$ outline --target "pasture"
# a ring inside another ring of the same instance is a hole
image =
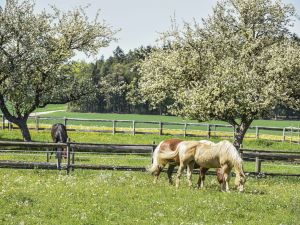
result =
[[[197,120],[187,120],[183,118],[175,116],[157,115],[148,115],[134,114],[100,113],[90,113],[68,112],[53,112],[46,115],[57,117],[81,118],[90,119],[105,119],[126,120],[130,120],[151,121],[174,122],[188,122],[197,123]],[[288,126],[299,127],[300,125],[300,121],[294,120],[255,120],[252,124],[252,126],[259,126],[282,127],[290,127]],[[43,108],[39,108],[34,112],[41,112],[61,110],[67,110],[67,105],[63,104],[50,104]],[[214,120],[202,123],[219,124],[228,124],[222,121]]]
[[[216,137],[219,136],[230,138],[233,134],[233,128],[223,121],[216,121],[216,120],[201,122],[194,120],[186,120],[183,118],[171,116],[148,115],[101,113],[88,113],[66,112],[60,111],[62,110],[66,110],[66,105],[50,105],[45,108],[38,109],[37,112],[60,110],[55,112],[51,112],[45,115],[41,115],[38,119],[34,117],[28,120],[29,126],[33,129],[43,129],[55,123],[66,123],[70,129],[104,132],[135,133],[163,133],[165,136],[169,134],[182,136],[186,135],[191,136],[195,135]],[[247,131],[246,136],[248,138],[257,138],[269,140],[275,140],[279,141],[283,140],[293,142],[300,142],[300,121],[269,120],[255,120]],[[79,120],[75,118],[80,118]]]
[[[0,168],[0,175],[0,224],[7,224],[258,224],[298,224],[300,212],[300,177],[248,177],[245,187],[245,192],[241,194],[233,189],[233,178],[230,183],[231,193],[221,193],[215,176],[207,176],[204,189],[200,190],[196,188],[197,175],[193,175],[193,187],[189,189],[184,178],[178,190],[168,184],[165,173],[162,174],[158,184],[153,185],[153,177],[149,174],[144,172],[120,171],[93,171],[77,169],[68,176],[65,171],[6,169]],[[115,134],[76,132],[68,132],[71,140],[78,142],[129,144],[148,144],[157,143],[172,136]],[[150,155],[142,156],[131,155],[116,159],[114,155],[98,156],[79,154],[76,159],[77,164],[81,163],[111,165],[149,166],[151,162]],[[299,145],[261,140],[253,140],[247,139],[243,142],[245,148],[267,149],[294,151],[299,152]],[[266,162],[263,166],[264,171],[271,172],[299,173],[299,166],[288,167],[279,162],[270,164]],[[45,154],[35,155],[27,154],[19,155],[7,154],[0,154],[1,160],[45,161]],[[0,139],[13,141],[22,139],[21,135],[19,130],[1,130]],[[51,141],[50,131],[31,131],[34,141]],[[245,162],[245,171],[255,171],[254,164],[250,162]],[[199,138],[184,138],[188,140],[196,140]],[[211,139],[216,142],[221,139]],[[50,161],[55,162],[54,156]]]
[[[22,170],[0,169],[0,220],[2,224],[215,224],[298,224],[300,217],[300,196],[299,192],[300,178],[267,178],[259,179],[252,177],[247,180],[245,192],[241,194],[234,190],[229,193],[220,192],[215,177],[207,176],[206,186],[203,190],[199,190],[194,187],[189,189],[184,181],[177,191],[174,186],[168,186],[165,173],[156,185],[152,184],[153,178],[148,174],[139,172],[91,171],[77,170],[67,177],[63,172],[39,170]]]

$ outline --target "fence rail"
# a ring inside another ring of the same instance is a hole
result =
[[[234,126],[223,124],[213,124],[191,123],[172,122],[150,121],[122,120],[92,119],[75,118],[57,117],[49,117],[31,116],[30,119],[33,119],[34,127],[30,127],[30,129],[39,130],[51,129],[40,126],[42,120],[61,121],[67,126],[68,131],[93,132],[99,132],[116,134],[117,133],[144,134],[156,134],[163,135],[165,134],[177,136],[194,136],[210,138],[213,136],[216,137],[234,137]],[[278,127],[256,126],[251,126],[248,130],[246,137],[250,138],[261,139],[262,133],[264,131],[269,131],[271,135],[274,131],[276,133],[277,141],[286,141],[300,143],[300,127]],[[72,128],[68,127],[72,121],[75,122],[84,122],[82,123],[92,122],[96,125],[100,123],[106,123],[105,128],[90,128],[86,129],[78,128]],[[2,119],[2,124],[1,128],[10,130],[17,129],[1,115]],[[137,127],[142,124],[145,125],[155,125],[151,127]],[[177,126],[177,129],[170,128],[170,126]],[[127,126],[121,126],[122,123],[127,123]],[[196,129],[198,127],[201,129]]]
[[[14,161],[0,160],[0,167],[7,168],[19,168],[30,169],[34,168],[51,169],[56,169],[57,164],[49,163],[49,148],[62,147],[67,149],[67,163],[63,164],[62,168],[67,170],[68,174],[71,168],[73,170],[76,168],[86,169],[120,170],[145,171],[145,167],[122,166],[108,165],[77,164],[75,164],[75,153],[85,152],[86,153],[95,153],[128,154],[132,153],[139,154],[152,154],[156,146],[157,145],[132,145],[110,144],[80,143],[71,142],[65,143],[24,142],[18,142],[0,141],[1,152],[6,152],[2,148],[8,147],[31,148],[39,148],[46,149],[46,151],[38,151],[46,153],[47,157],[47,162],[26,162]],[[300,152],[296,152],[267,150],[245,149],[241,149],[241,155],[245,161],[255,161],[255,172],[251,172],[251,174],[262,174],[262,168],[261,161],[269,161],[300,162]],[[300,174],[264,173],[269,175],[300,176]]]

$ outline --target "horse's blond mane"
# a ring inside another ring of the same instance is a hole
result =
[[[214,147],[218,149],[217,150],[222,152],[222,154],[226,154],[228,158],[232,163],[236,171],[241,171],[243,174],[242,163],[243,161],[239,153],[232,143],[226,140],[225,140],[216,144]]]
[[[160,167],[159,162],[158,155],[160,147],[160,146],[163,142],[164,141],[160,142],[158,146],[155,149],[153,153],[152,160],[153,158],[152,166],[149,168],[146,169],[151,173],[152,173],[156,170],[159,165]]]

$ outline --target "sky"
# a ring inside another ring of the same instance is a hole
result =
[[[100,49],[99,54],[95,57],[98,58],[102,55],[106,58],[112,55],[114,49],[119,45],[126,53],[131,49],[137,48],[141,46],[154,45],[159,36],[159,32],[167,31],[171,26],[171,17],[175,16],[177,23],[182,24],[182,21],[191,22],[195,19],[200,22],[201,18],[205,18],[212,13],[212,7],[216,4],[217,0],[35,0],[36,4],[36,10],[49,9],[49,5],[54,5],[63,10],[69,10],[79,5],[84,6],[90,4],[90,8],[87,10],[88,14],[92,19],[97,10],[101,9],[100,17],[115,29],[122,29],[116,34],[117,42],[112,42],[109,47]],[[294,5],[299,15],[300,15],[300,0],[281,0],[285,3],[290,3]],[[298,20],[293,28],[293,32],[297,33],[300,37],[300,21]],[[6,0],[0,0],[0,5],[3,6]],[[77,57],[86,59],[83,55]]]

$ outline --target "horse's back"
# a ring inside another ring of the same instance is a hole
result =
[[[191,160],[195,161],[195,152],[197,148],[198,145],[204,145],[204,143],[200,143],[199,141],[182,141],[178,146],[179,157],[181,161]]]
[[[58,124],[54,124],[51,129],[51,133],[52,139],[54,142],[63,142],[63,143],[67,142],[68,137],[67,132],[65,125],[64,125],[60,123],[56,123]]]
[[[182,140],[178,139],[169,139],[164,141],[163,141],[160,146],[160,152],[171,151],[175,151],[178,145],[178,144],[182,142]]]
[[[162,141],[159,145],[155,154],[158,160],[164,162],[164,163],[179,164],[179,157],[177,151],[177,149],[178,145],[183,141],[180,139],[167,139],[169,140]]]
[[[181,149],[180,151],[185,151],[192,148],[197,146],[200,145],[205,144],[206,143],[201,143],[201,141],[182,141],[179,146],[180,150]]]
[[[210,145],[215,145],[215,143],[211,141],[207,140],[201,140],[198,142]]]

